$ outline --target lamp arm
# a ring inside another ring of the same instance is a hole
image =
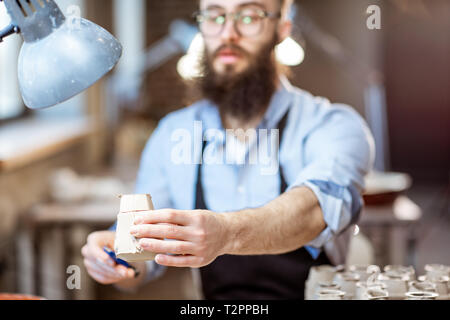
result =
[[[5,29],[0,30],[0,43],[3,42],[3,39],[10,35],[14,34],[15,33],[20,33],[20,28],[16,25],[13,23],[11,23],[11,24],[4,28]],[[3,2],[3,0],[0,0],[0,2]]]
[[[15,33],[19,33],[20,31],[19,27],[13,24],[11,24],[4,28],[5,29],[0,30],[0,43],[3,42],[3,38],[4,38]]]

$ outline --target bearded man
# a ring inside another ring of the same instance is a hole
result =
[[[290,35],[292,25],[287,13],[293,1],[285,0],[201,0],[197,20],[206,46],[202,64],[203,75],[198,82],[203,99],[186,108],[169,114],[161,121],[149,140],[143,153],[135,193],[151,194],[157,210],[139,213],[131,232],[144,250],[157,253],[155,261],[133,264],[141,274],[136,278],[134,271],[115,264],[102,249],[105,245],[114,248],[114,230],[94,232],[82,250],[89,275],[102,284],[115,284],[122,289],[137,286],[160,277],[168,266],[198,268],[205,299],[303,299],[305,283],[311,266],[344,263],[348,246],[348,235],[361,210],[365,175],[371,168],[374,156],[373,139],[363,119],[348,106],[330,103],[327,99],[319,98],[291,85],[276,61],[275,47]],[[188,161],[180,161],[179,150],[188,152]],[[183,133],[190,138],[179,140]],[[195,141],[200,132],[200,142]]]

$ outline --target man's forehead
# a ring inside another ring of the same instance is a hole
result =
[[[230,11],[241,8],[242,7],[254,5],[269,10],[276,10],[279,0],[200,0],[200,7],[202,10],[210,8],[223,8]]]

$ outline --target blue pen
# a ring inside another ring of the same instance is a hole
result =
[[[107,247],[103,247],[103,249],[117,264],[125,266],[127,268],[131,268],[135,273],[135,278],[139,276],[140,273],[139,272],[135,267],[131,265],[127,262],[126,261],[116,257],[116,256],[114,251]]]

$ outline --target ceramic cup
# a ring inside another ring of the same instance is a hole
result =
[[[361,281],[356,283],[356,291],[354,299],[357,300],[367,300],[368,298],[367,294],[368,290],[373,289],[386,291],[386,285],[380,282],[370,283],[369,283],[365,281],[363,282]]]
[[[314,300],[317,300],[319,297],[319,292],[326,290],[340,290],[340,286],[335,282],[321,282],[317,284],[314,295]]]
[[[335,274],[335,267],[334,267],[330,265],[319,265],[321,266],[317,266],[311,267],[308,278],[309,281],[316,284],[320,282],[330,282],[332,281]]]
[[[379,281],[386,285],[386,290],[388,291],[390,299],[404,299],[405,294],[408,290],[408,286],[409,276],[404,274],[399,274],[395,272],[386,272],[379,275]]]
[[[415,280],[415,271],[413,267],[412,266],[392,265],[388,265],[384,267],[384,271],[389,274],[390,273],[400,274],[403,275],[407,275],[409,276],[409,280],[411,281]]]
[[[351,265],[348,269],[350,272],[358,274],[360,277],[360,281],[367,281],[370,275],[367,271],[370,265]]]
[[[389,296],[388,292],[385,290],[378,288],[369,288],[366,293],[365,295],[367,298],[367,300],[388,300]]]
[[[322,265],[318,266],[311,267],[309,273],[308,278],[305,284],[305,300],[309,300],[313,299],[317,285],[320,283],[332,282],[336,271],[336,267],[329,265]]]
[[[406,300],[437,300],[435,299],[439,296],[438,295],[437,293],[429,292],[417,291],[413,291],[415,292],[408,292],[405,294],[406,298]]]
[[[419,278],[418,278],[420,282],[427,282],[432,283],[435,287],[435,292],[439,294],[439,296],[443,298],[447,297],[450,293],[449,285],[450,283],[450,278],[447,276],[442,276],[439,278],[435,278],[432,280],[430,279],[426,276],[419,276]]]
[[[429,280],[439,279],[440,277],[445,276],[450,277],[450,266],[448,266],[440,264],[426,264],[425,267],[426,275]]]
[[[343,300],[345,295],[345,292],[338,290],[334,290],[324,289],[326,290],[319,291],[318,294],[318,300]]]
[[[414,292],[436,292],[436,286],[433,282],[427,281],[411,281],[409,284],[409,291]]]
[[[360,277],[358,274],[350,272],[344,272],[340,273],[337,273],[335,276],[333,281],[337,283],[340,287],[340,290],[345,292],[345,298],[348,299],[352,299],[355,297],[356,291],[356,283],[360,281]]]

